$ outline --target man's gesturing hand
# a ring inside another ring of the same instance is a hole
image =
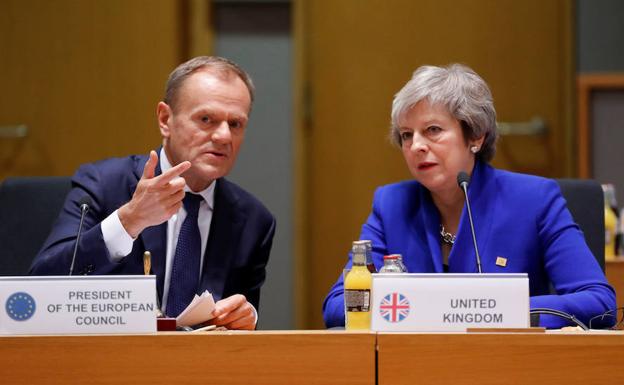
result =
[[[132,238],[136,238],[145,228],[163,223],[180,209],[184,195],[185,180],[180,175],[191,167],[191,163],[187,161],[181,162],[160,175],[155,176],[156,166],[159,160],[156,152],[152,150],[149,159],[145,165],[143,173],[131,200],[118,210],[118,216],[124,228]]]

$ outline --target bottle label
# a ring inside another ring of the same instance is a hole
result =
[[[349,289],[344,291],[345,300],[345,304],[347,312],[370,312],[370,289],[358,290]]]

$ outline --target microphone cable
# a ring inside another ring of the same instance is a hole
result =
[[[531,310],[530,311],[530,315],[536,315],[543,314],[556,316],[570,321],[574,323],[578,326],[584,331],[588,331],[589,329],[584,323],[577,319],[574,315],[558,310],[546,308],[536,308]]]

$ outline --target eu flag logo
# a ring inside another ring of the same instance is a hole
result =
[[[5,307],[7,313],[10,318],[16,321],[23,321],[27,320],[32,317],[36,309],[36,305],[34,300],[32,296],[24,292],[18,292],[13,294],[7,299]]]

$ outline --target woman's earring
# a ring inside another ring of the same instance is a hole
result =
[[[474,154],[475,154],[479,151],[479,147],[475,145],[474,145],[470,147],[470,151]]]

